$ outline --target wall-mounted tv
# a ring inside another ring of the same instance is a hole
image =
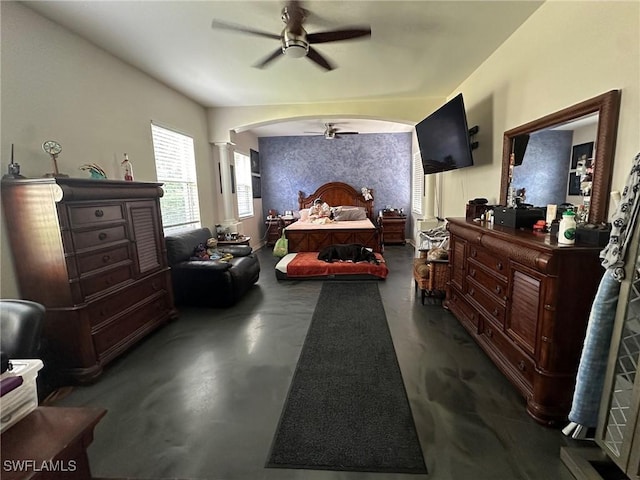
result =
[[[423,165],[424,175],[472,166],[473,164],[472,149],[462,93],[461,93],[417,124],[415,128]]]

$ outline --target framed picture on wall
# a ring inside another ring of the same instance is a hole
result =
[[[252,174],[252,190],[253,198],[261,198],[261,176]]]
[[[260,174],[260,161],[259,154],[256,150],[250,149],[250,153],[251,173],[254,174]]]
[[[584,160],[585,166],[590,166],[590,162],[589,159],[591,159],[593,155],[594,142],[590,142],[582,144],[576,145],[573,146],[572,153],[571,169],[574,170],[576,169],[580,160]]]
[[[568,195],[573,196],[577,195],[581,195],[580,184],[581,177],[574,172],[570,172],[569,176]]]

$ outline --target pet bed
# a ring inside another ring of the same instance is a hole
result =
[[[299,252],[288,254],[279,261],[275,268],[276,277],[278,280],[329,279],[337,279],[344,280],[348,279],[359,280],[384,279],[388,276],[388,268],[383,257],[380,253],[375,253],[376,257],[379,261],[378,265],[367,262],[326,262],[317,259],[318,252]]]

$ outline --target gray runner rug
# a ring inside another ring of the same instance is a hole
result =
[[[377,282],[349,282],[331,281],[323,285],[300,356],[272,445],[271,453],[266,466],[284,468],[425,474],[427,471],[388,326]]]

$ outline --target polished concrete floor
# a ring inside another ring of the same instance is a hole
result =
[[[322,284],[318,281],[276,281],[273,269],[276,260],[268,249],[259,250],[262,272],[258,284],[232,309],[182,309],[180,318],[154,333],[121,358],[112,363],[95,385],[76,388],[54,403],[61,406],[103,406],[109,411],[97,427],[89,455],[94,476],[157,479],[264,480],[327,479],[362,480],[423,478],[433,480],[570,480],[574,479],[560,460],[560,446],[573,444],[560,431],[538,425],[526,414],[524,401],[447,310],[435,303],[423,306],[415,296],[412,275],[412,246],[388,246],[385,254],[390,270],[388,278],[378,283],[428,469],[429,475],[414,475],[280,469],[269,469],[264,467],[285,398]]]

